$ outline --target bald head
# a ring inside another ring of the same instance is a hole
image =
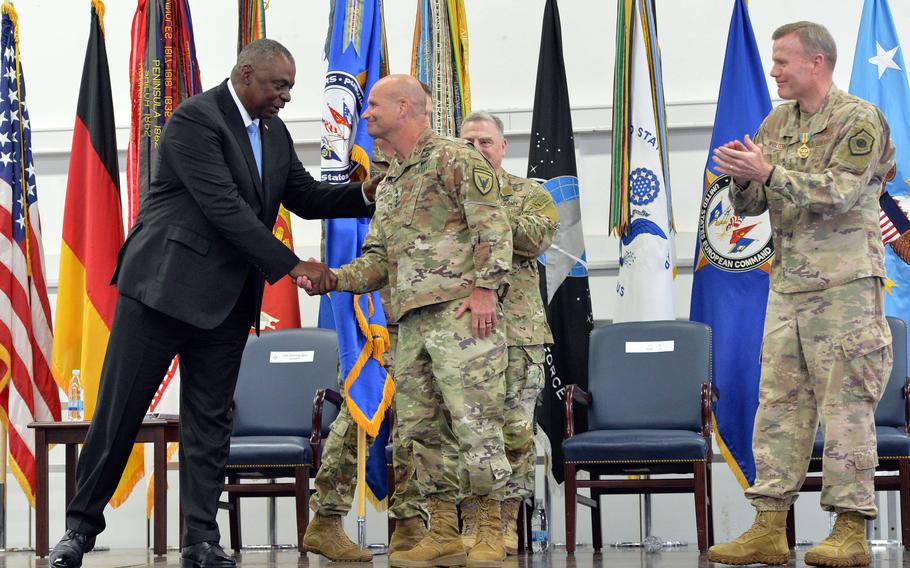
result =
[[[409,152],[420,133],[426,128],[426,115],[427,97],[419,81],[408,75],[390,75],[378,81],[372,88],[369,95],[367,109],[362,116],[367,122],[368,132],[372,137],[387,140],[399,154],[405,147],[405,154]]]
[[[397,74],[387,76],[376,83],[373,88],[373,92],[379,91],[381,96],[387,97],[394,101],[407,104],[410,116],[421,117],[425,114],[427,96],[421,83],[416,79],[408,75]]]

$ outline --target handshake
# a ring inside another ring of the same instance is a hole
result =
[[[337,278],[327,265],[310,257],[307,261],[299,261],[295,267],[291,270],[290,275],[298,287],[302,288],[311,296],[324,294],[335,289],[337,282]]]

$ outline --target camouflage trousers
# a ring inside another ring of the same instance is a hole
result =
[[[320,468],[314,481],[316,491],[310,502],[311,509],[324,516],[335,515],[345,516],[351,508],[356,487],[357,451],[357,426],[346,406],[344,405],[336,418],[324,443]],[[427,518],[413,474],[412,460],[405,449],[399,450],[398,429],[395,424],[392,431],[393,457],[396,484],[389,511],[393,518],[402,519],[418,516]],[[384,357],[385,368],[394,376],[394,358],[397,340],[397,325],[388,324],[391,345]],[[368,437],[368,444],[372,445],[373,439]]]
[[[536,452],[533,437],[533,424],[536,402],[544,383],[544,364],[545,349],[543,345],[508,346],[508,367],[506,373],[506,390],[504,412],[503,437],[506,454],[512,471],[506,486],[506,498],[523,500],[530,496],[534,489],[534,468],[536,460]]]
[[[396,409],[400,448],[412,455],[416,466],[416,483],[422,497],[454,502],[459,498],[459,487],[465,488],[466,495],[488,496],[501,501],[511,470],[505,454],[502,429],[507,355],[503,326],[498,326],[492,335],[483,339],[473,338],[470,328],[470,312],[456,320],[455,314],[463,300],[454,300],[420,308],[412,311],[399,321],[399,340],[396,352]]]
[[[835,287],[818,291],[784,294],[771,291],[769,295],[761,357],[762,366],[759,390],[759,406],[755,419],[753,438],[756,478],[754,485],[745,492],[757,510],[788,510],[805,478],[820,418],[824,440],[822,509],[837,512],[855,512],[872,519],[878,514],[874,501],[873,477],[877,463],[874,412],[892,366],[891,334],[883,312],[883,284],[879,278],[863,278]]]

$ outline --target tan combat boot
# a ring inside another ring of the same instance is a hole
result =
[[[503,532],[503,538],[505,549],[507,555],[518,555],[518,544],[517,521],[519,510],[521,505],[521,501],[517,499],[509,499],[502,502],[501,513]]]
[[[390,539],[388,551],[389,556],[395,552],[411,550],[414,546],[428,534],[423,518],[419,516],[396,520],[396,527]]]
[[[408,551],[398,551],[389,556],[389,565],[395,567],[418,568],[427,568],[439,566],[462,566],[466,564],[467,560],[458,529],[458,518],[455,503],[431,499],[426,503],[430,514],[430,532]]]
[[[372,554],[369,550],[361,549],[353,542],[349,538],[343,529],[341,517],[336,515],[328,516],[316,514],[308,526],[304,537],[304,541],[307,551],[322,555],[330,560],[338,562],[368,562],[372,560]]]
[[[829,536],[820,543],[807,551],[804,558],[805,563],[809,565],[834,567],[849,566],[866,566],[870,564],[871,560],[870,548],[866,538],[865,527],[865,518],[856,513],[846,512],[837,514],[834,526]]]
[[[503,540],[503,531],[501,513],[501,503],[493,500],[488,497],[476,497],[477,510],[476,525],[476,542],[469,552],[467,562],[467,567],[488,568],[494,568],[501,567],[506,555]]]
[[[714,545],[708,550],[708,560],[719,563],[735,565],[758,564],[779,565],[788,563],[789,557],[789,548],[786,536],[787,511],[759,511],[751,528],[729,543]]]
[[[476,498],[472,497],[466,497],[460,505],[461,525],[462,523],[461,535],[462,541],[466,552],[473,548],[476,542],[476,521],[477,509]]]

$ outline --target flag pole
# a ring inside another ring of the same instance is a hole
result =
[[[7,478],[7,438],[8,434],[6,425],[0,420],[0,550],[6,551],[7,545],[7,486],[6,482]]]
[[[362,426],[358,426],[358,431],[357,454],[358,458],[357,469],[357,513],[358,517],[357,522],[357,533],[358,545],[360,549],[366,548],[365,537],[365,516],[366,486],[366,432]]]

